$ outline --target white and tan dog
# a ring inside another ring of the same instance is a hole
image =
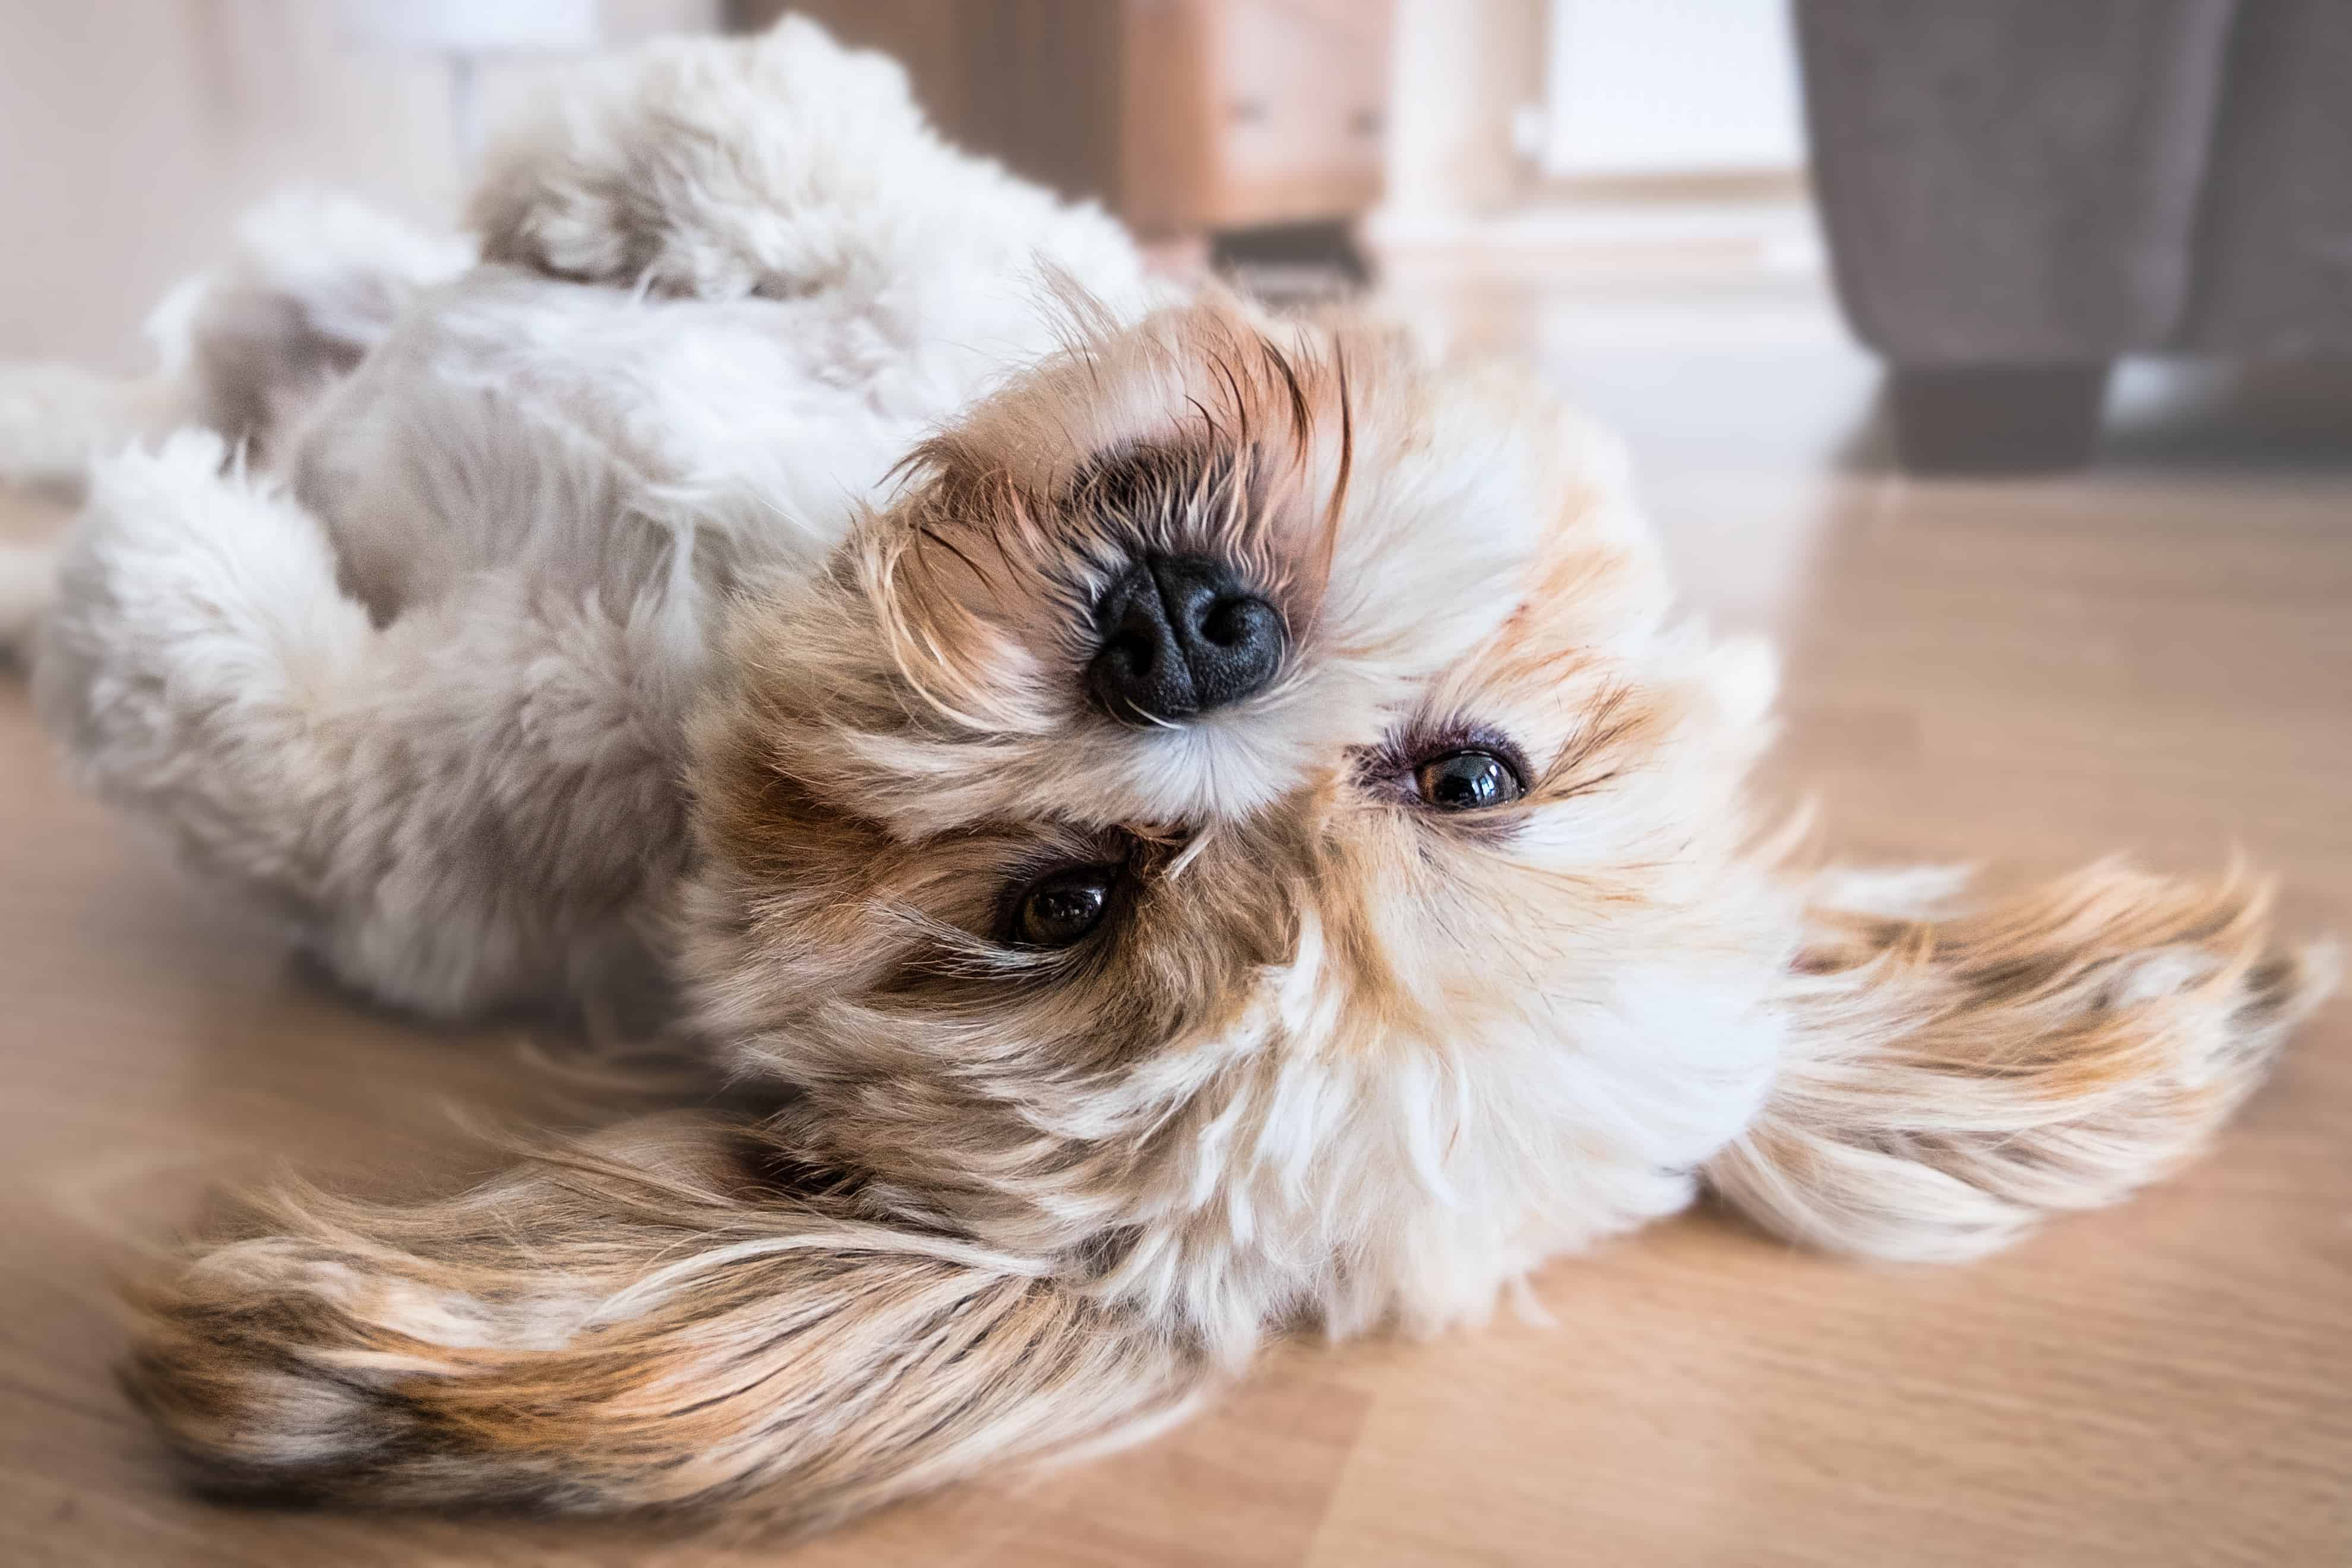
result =
[[[1430,1330],[1469,1320],[1542,1261],[1684,1207],[1703,1186],[1790,1237],[1885,1258],[1960,1258],[2163,1173],[2201,1145],[2324,982],[2312,958],[2271,949],[2256,893],[2097,868],[2021,900],[1971,910],[1948,878],[1794,878],[1758,839],[1745,780],[1769,733],[1769,662],[1680,624],[1614,452],[1518,377],[1434,365],[1366,325],[1276,321],[1223,295],[1157,300],[1117,228],[946,149],[922,128],[893,68],[792,22],[759,42],[667,46],[583,86],[509,151],[479,197],[480,265],[331,207],[284,210],[247,262],[197,300],[181,379],[120,398],[20,381],[20,418],[197,416],[256,444],[189,431],[99,464],[36,660],[41,705],[83,776],[373,994],[442,1016],[520,1001],[674,1012],[773,1103],[771,1115],[647,1120],[438,1205],[380,1209],[305,1194],[144,1285],[128,1385],[204,1479],[226,1488],[359,1500],[652,1508],[745,1499],[811,1525],[1004,1461],[1126,1436],[1180,1413],[1279,1331]]]

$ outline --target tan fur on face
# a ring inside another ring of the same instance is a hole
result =
[[[829,574],[784,585],[740,624],[726,689],[698,726],[704,831],[685,958],[708,1002],[705,1025],[760,1067],[821,1088],[811,1135],[1008,1247],[1078,1248],[1105,1228],[1138,1237],[1103,1285],[1191,1314],[1214,1343],[1247,1346],[1269,1313],[1440,1321],[1476,1309],[1523,1257],[1614,1230],[1684,1201],[1690,1166],[1738,1127],[1761,1089],[1776,1037],[1763,1005],[1790,922],[1780,890],[1738,859],[1747,835],[1738,782],[1765,733],[1761,710],[1705,640],[1664,626],[1654,546],[1623,513],[1601,449],[1519,384],[1472,377],[1433,382],[1400,342],[1366,331],[1283,327],[1215,300],[1074,349],[919,454],[906,499],[856,534]],[[1291,1128],[1270,1106],[1303,1095],[1352,1124],[1367,1094],[1391,1122],[1363,1151],[1395,1166],[1334,1179],[1406,1184],[1419,1208],[1446,1204],[1444,1117],[1507,1115],[1512,1058],[1560,1082],[1618,1069],[1543,1058],[1582,1016],[1643,1080],[1695,1053],[1696,1096],[1656,1093],[1616,1125],[1538,1132],[1531,1168],[1475,1173],[1507,1188],[1463,1268],[1415,1260],[1420,1231],[1388,1203],[1392,1238],[1362,1235],[1360,1191],[1292,1190],[1341,1126]],[[1285,611],[1293,647],[1275,688],[1180,731],[1123,726],[1087,700],[1092,596],[1147,549],[1221,552]],[[994,943],[990,910],[1055,863],[1133,858],[1133,888],[1115,928],[1075,955],[1012,954]],[[1529,767],[1528,800],[1480,820],[1438,821],[1410,797],[1420,754],[1493,732]],[[1239,1155],[1202,1142],[1267,1114],[1279,1148]],[[1722,972],[1702,999],[1676,995],[1666,972],[1695,961]],[[1596,1158],[1541,1170],[1552,1138],[1588,1139]],[[1416,1085],[1448,1096],[1440,1110],[1407,1106]]]
[[[896,831],[928,834],[992,815],[1034,814],[1077,783],[1117,798],[1072,814],[1126,823],[1238,815],[1303,778],[1284,726],[1225,713],[1140,738],[1093,721],[1082,678],[1097,643],[1090,606],[1117,574],[1147,552],[1227,560],[1285,616],[1294,643],[1276,687],[1253,705],[1259,713],[1294,716],[1330,699],[1310,678],[1319,647],[1339,633],[1325,623],[1325,587],[1353,465],[1354,417],[1377,394],[1390,345],[1264,330],[1235,304],[1214,302],[1156,318],[1136,331],[1092,337],[908,458],[909,496],[855,540],[844,563],[857,595],[844,607],[857,677],[925,710],[918,722],[861,736],[843,787],[893,792],[881,816]],[[777,606],[776,623],[835,618],[794,596]]]

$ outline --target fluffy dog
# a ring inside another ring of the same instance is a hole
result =
[[[181,390],[70,400],[27,382],[23,408],[234,410],[256,459],[193,431],[99,466],[36,660],[40,704],[81,773],[372,994],[440,1016],[551,998],[684,1022],[773,1109],[643,1121],[436,1205],[383,1209],[302,1193],[141,1287],[129,1389],[210,1484],[331,1499],[638,1509],[748,1499],[809,1526],[1006,1461],[1129,1437],[1181,1413],[1282,1330],[1427,1331],[1470,1320],[1542,1261],[1684,1207],[1703,1186],[1784,1236],[1862,1255],[1956,1259],[2006,1242],[2047,1213],[2104,1205],[2180,1163],[2241,1100],[2324,978],[2313,957],[2271,947],[2257,892],[2096,868],[2019,900],[1974,908],[1948,877],[1796,877],[1759,831],[1744,781],[1769,734],[1770,661],[1680,622],[1612,448],[1517,376],[1437,364],[1361,322],[1276,321],[1222,294],[1156,300],[1117,228],[947,150],[922,128],[893,68],[793,22],[757,43],[666,47],[579,88],[503,155],[475,209],[484,260],[364,239],[331,208],[282,214],[249,260],[194,302]]]

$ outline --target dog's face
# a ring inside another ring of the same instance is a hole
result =
[[[1616,1227],[1681,1201],[1686,1173],[1751,1111],[1773,1048],[1755,1002],[1788,937],[1786,913],[1742,864],[1741,780],[1764,732],[1769,668],[1669,626],[1656,552],[1624,499],[1613,454],[1524,383],[1427,371],[1399,341],[1361,330],[1279,327],[1214,302],[1108,333],[1036,370],[916,455],[902,500],[865,524],[816,581],[783,586],[740,617],[727,691],[699,721],[698,786],[705,869],[694,891],[688,962],[716,1033],[810,1089],[823,1141],[912,1201],[1026,1246],[1049,1246],[1185,1204],[1174,1188],[1304,1190],[1298,1164],[1393,1164],[1428,1189],[1481,1185],[1506,1220],[1572,1237]]]

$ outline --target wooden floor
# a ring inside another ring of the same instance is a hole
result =
[[[310,984],[58,780],[16,685],[0,687],[0,1555],[6,1564],[1203,1563],[2340,1563],[2352,1561],[2352,1012],[2332,1004],[2210,1161],[2123,1211],[2063,1223],[2003,1258],[1965,1268],[1864,1268],[1796,1253],[1700,1214],[1547,1271],[1538,1291],[1553,1326],[1514,1321],[1433,1343],[1290,1348],[1214,1414],[1153,1447],[1062,1474],[942,1497],[798,1549],[713,1545],[656,1528],[227,1510],[181,1496],[110,1384],[109,1273],[133,1243],[194,1214],[207,1185],[280,1169],[463,1160],[456,1121],[550,1110],[506,1036],[438,1037],[359,1013]],[[1444,262],[1398,267],[1399,297],[1466,342],[1525,352],[1627,431],[1696,605],[1785,643],[1790,723],[1775,781],[1817,796],[1832,840],[1860,857],[1979,859],[2033,873],[2126,848],[2162,867],[2207,868],[2237,849],[2283,874],[2293,927],[2352,931],[2352,444],[2341,389],[2181,387],[2140,378],[2121,388],[2115,457],[2087,477],[2023,483],[1912,484],[1881,471],[1867,363],[1843,343],[1813,282],[1743,287],[1486,275]]]

